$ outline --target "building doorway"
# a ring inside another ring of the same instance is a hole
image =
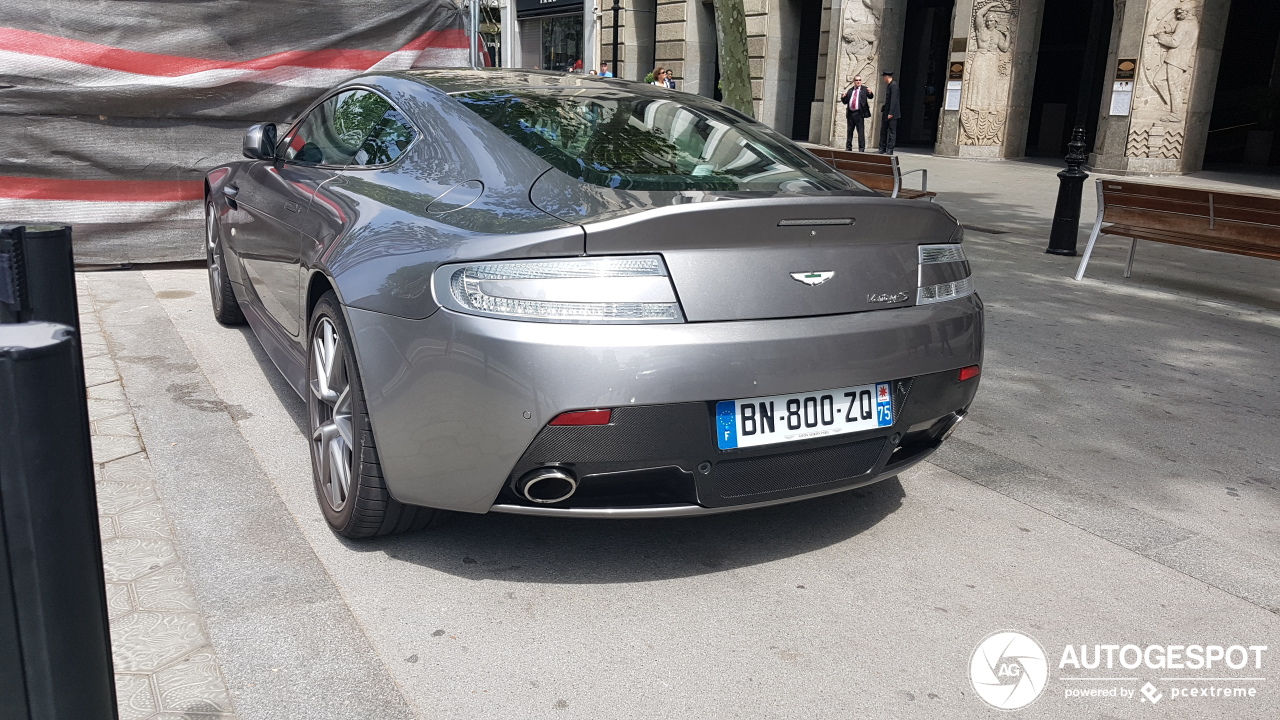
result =
[[[792,139],[806,141],[810,140],[810,130],[813,103],[816,97],[818,74],[818,61],[822,30],[823,0],[800,0],[795,75],[795,88],[791,130]]]
[[[585,72],[582,64],[583,52],[583,20],[581,15],[546,17],[541,20],[542,28],[542,69],[570,72]]]
[[[1273,0],[1232,0],[1213,104],[1205,158],[1206,164],[1243,164],[1258,167],[1280,164],[1280,65],[1280,4]]]
[[[520,67],[550,70],[587,72],[582,64],[584,56],[583,0],[517,0],[516,4],[519,29]]]
[[[910,0],[906,11],[901,68],[896,78],[902,93],[900,100],[902,115],[898,124],[898,145],[933,146],[937,140],[938,118],[944,96],[955,0]],[[878,90],[882,85],[878,78],[867,78],[867,84]]]
[[[1107,58],[1114,12],[1112,0],[1106,0],[1098,4],[1103,14],[1100,24],[1101,33],[1096,42],[1092,77],[1085,97],[1081,97],[1082,74],[1087,64],[1084,59],[1088,45],[1092,3],[1087,0],[1046,0],[1044,10],[1028,126],[1026,155],[1059,156],[1065,155],[1072,131],[1082,111],[1087,145],[1086,153],[1092,151],[1096,137],[1102,91],[1108,76]]]

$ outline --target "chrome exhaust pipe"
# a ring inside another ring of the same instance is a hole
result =
[[[513,488],[518,495],[536,504],[553,504],[566,500],[576,492],[577,482],[573,474],[565,469],[552,467],[543,467],[527,473],[515,482]]]
[[[961,411],[956,413],[955,414],[955,418],[941,436],[940,442],[944,442],[949,439],[964,419],[967,413]]]

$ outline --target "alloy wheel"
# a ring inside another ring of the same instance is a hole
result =
[[[333,322],[327,317],[322,317],[316,325],[311,339],[312,367],[310,390],[313,397],[310,403],[314,470],[320,493],[335,512],[340,511],[347,503],[352,484],[353,449],[352,394],[349,369],[343,342]]]

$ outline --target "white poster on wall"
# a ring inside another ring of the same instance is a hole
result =
[[[952,80],[947,82],[947,87],[944,110],[960,110],[960,105],[962,81],[956,80]]]
[[[1114,81],[1109,115],[1114,116],[1130,116],[1134,84],[1133,81]]]

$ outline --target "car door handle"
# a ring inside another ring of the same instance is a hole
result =
[[[296,213],[300,212],[301,208],[299,204],[291,201],[286,201],[284,206],[286,210]]]
[[[222,191],[225,196],[229,198],[234,198],[238,195],[239,189],[237,185],[231,184],[223,186]]]

